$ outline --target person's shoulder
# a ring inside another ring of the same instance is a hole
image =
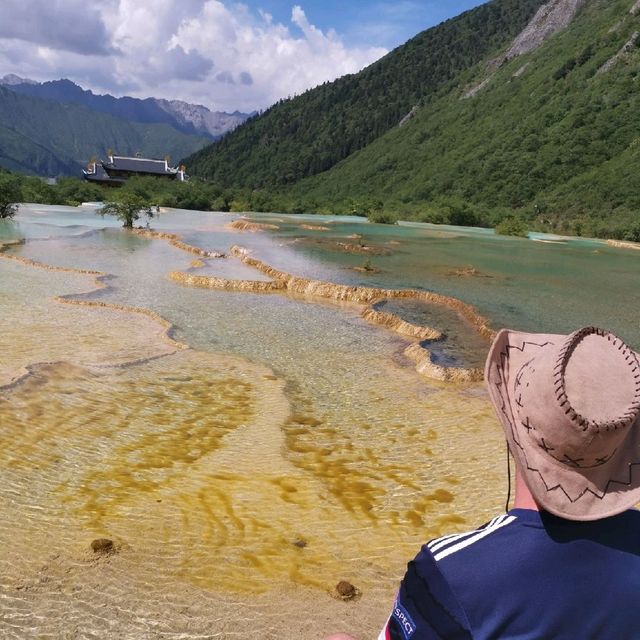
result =
[[[419,553],[409,564],[387,627],[387,634],[381,637],[396,639],[401,637],[400,631],[405,631],[404,638],[414,635],[421,640],[435,638],[472,638],[471,628],[464,608],[458,596],[459,585],[466,582],[465,573],[471,571],[476,572],[485,562],[469,562],[468,557],[460,562],[456,560],[466,555],[471,548],[480,546],[491,537],[495,537],[518,520],[516,515],[511,513],[498,516],[478,528],[438,538],[424,545]],[[483,552],[481,556],[486,558],[487,554]]]
[[[516,525],[526,523],[535,524],[537,516],[533,515],[532,519],[526,514],[513,511],[495,517],[479,527],[465,532],[448,535],[429,541],[416,560],[441,562],[446,559],[459,554],[475,553],[480,547],[485,552],[505,537],[505,533],[511,533]]]
[[[406,640],[410,637],[416,640],[440,640],[444,638],[456,638],[460,640],[471,640],[472,636],[466,614],[455,594],[452,590],[447,579],[441,572],[426,544],[417,556],[409,563],[390,617],[384,631],[380,636],[383,640]]]

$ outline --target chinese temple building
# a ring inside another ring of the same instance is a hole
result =
[[[183,181],[188,180],[184,166],[176,167],[170,167],[167,159],[161,160],[137,157],[132,157],[109,155],[107,161],[92,162],[83,173],[85,179],[91,182],[115,186],[120,186],[131,176],[145,176],[164,177],[168,179]]]

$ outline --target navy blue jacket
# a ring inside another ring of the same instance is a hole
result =
[[[543,512],[514,509],[474,531],[445,537],[429,542],[409,565],[388,623],[380,635],[380,640],[623,640],[640,638],[640,511],[631,510],[610,518],[591,522],[568,521]]]

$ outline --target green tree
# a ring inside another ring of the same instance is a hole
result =
[[[635,223],[629,227],[631,228],[626,229],[623,233],[623,239],[627,241],[638,242],[640,241],[640,223]]]
[[[373,223],[394,225],[398,223],[398,216],[391,212],[386,212],[382,210],[376,210],[368,213],[367,215],[369,222]]]
[[[229,211],[230,206],[228,200],[223,196],[219,196],[212,201],[209,208],[213,211],[218,211],[225,212]]]
[[[123,227],[132,229],[134,221],[137,221],[142,214],[148,218],[153,218],[153,213],[150,201],[136,194],[125,191],[120,191],[115,196],[112,201],[106,202],[98,213],[103,216],[108,215],[114,216],[123,222]]]
[[[13,175],[4,173],[0,175],[0,219],[5,219],[12,218],[15,214],[17,207],[16,203],[20,201],[22,196],[19,179]]]
[[[100,201],[103,197],[103,188],[95,184],[90,183],[82,179],[71,177],[66,177],[58,180],[56,187],[57,199],[63,204],[71,206],[77,206],[83,202],[94,201]]]
[[[500,235],[509,235],[513,236],[526,237],[528,232],[527,223],[522,219],[514,215],[508,215],[495,227],[495,232]]]

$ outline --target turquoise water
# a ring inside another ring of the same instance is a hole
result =
[[[638,298],[640,252],[609,247],[601,241],[575,238],[561,244],[543,243],[525,239],[496,236],[492,231],[417,224],[394,226],[341,222],[329,225],[331,231],[315,232],[301,230],[298,224],[286,221],[274,235],[288,243],[287,247],[296,253],[295,264],[301,274],[316,278],[322,263],[327,279],[347,283],[364,283],[379,287],[425,289],[456,297],[475,306],[496,328],[509,327],[517,330],[565,333],[582,326],[595,325],[611,329],[636,347],[640,347],[640,326],[634,319]],[[348,254],[336,247],[336,242],[342,242],[354,234],[360,235],[365,245],[384,250],[389,255],[372,255],[367,258],[381,272],[365,276],[349,269],[363,264],[368,256]],[[289,254],[273,252],[270,262],[284,268],[289,260]],[[475,269],[475,275],[459,275],[469,268]]]
[[[211,213],[171,211],[153,221],[153,229],[181,234],[185,242],[224,253],[234,244],[250,248],[255,256],[277,268],[299,276],[345,284],[359,284],[377,287],[423,289],[453,296],[475,306],[496,328],[509,327],[517,330],[566,333],[580,326],[595,325],[613,330],[635,347],[640,347],[640,326],[633,317],[638,298],[640,252],[609,247],[602,242],[576,238],[561,244],[546,244],[525,239],[496,236],[492,231],[418,224],[395,226],[367,224],[364,220],[341,217],[254,215],[255,220],[279,225],[279,231],[264,233],[237,233],[224,226],[239,216]],[[0,224],[0,238],[28,237],[33,240],[22,254],[47,262],[49,255],[62,265],[103,270],[116,275],[131,302],[148,303],[158,296],[133,293],[138,282],[155,280],[167,268],[188,270],[184,254],[160,243],[98,230],[119,227],[115,221],[95,215],[95,209],[88,207],[77,208],[30,206],[22,210],[15,223]],[[262,275],[231,260],[218,264],[210,259],[199,273],[242,279],[263,279]],[[372,253],[348,253],[339,243],[371,247]],[[119,264],[122,251],[136,258],[147,266]],[[301,228],[302,224],[325,225],[329,231],[314,231]],[[371,274],[354,270],[367,262],[378,271]],[[450,335],[463,333],[463,328],[443,327]],[[446,312],[435,320],[447,325]],[[143,247],[153,255],[144,257],[138,251]],[[450,324],[456,324],[456,319],[449,314]],[[84,237],[93,230],[99,235]]]
[[[173,270],[250,281],[265,277],[234,258],[202,260],[163,241],[129,234],[91,208],[22,206],[14,222],[0,222],[0,239],[26,239],[5,253],[57,267],[100,271],[108,275],[100,289],[93,276],[35,268],[31,263],[0,259],[0,379],[10,379],[21,366],[39,363],[23,382],[0,393],[0,598],[6,604],[0,616],[0,635],[62,637],[69,626],[93,637],[109,637],[115,627],[129,637],[147,637],[160,621],[171,637],[196,638],[236,623],[242,610],[243,638],[269,638],[283,611],[305,612],[303,637],[321,637],[332,614],[344,615],[369,638],[380,630],[407,561],[428,538],[470,528],[496,514],[505,502],[502,436],[481,385],[452,387],[420,376],[404,353],[410,341],[362,319],[360,307],[274,293],[260,294],[191,288],[168,279]],[[583,239],[551,244],[496,236],[484,230],[415,225],[383,226],[345,218],[257,215],[251,219],[278,225],[275,231],[252,233],[229,229],[235,214],[168,211],[152,222],[154,230],[178,234],[189,244],[228,255],[233,245],[245,247],[256,257],[291,274],[332,282],[390,288],[418,288],[454,296],[477,307],[494,325],[526,330],[565,331],[591,323],[612,329],[638,348],[640,329],[635,319],[638,253]],[[450,309],[409,300],[378,300],[376,308],[444,331],[448,339],[428,346],[438,364],[480,365],[489,345]],[[155,321],[112,305],[155,311],[173,325],[173,336],[192,348],[173,353]],[[346,609],[328,596],[338,580],[347,578],[364,591],[363,599]],[[113,538],[120,552],[104,562],[90,554],[89,542],[97,537]],[[112,303],[111,307],[62,304],[56,297],[66,293],[83,302]],[[327,230],[304,229],[302,225],[323,225]],[[258,607],[256,592],[269,594]]]

